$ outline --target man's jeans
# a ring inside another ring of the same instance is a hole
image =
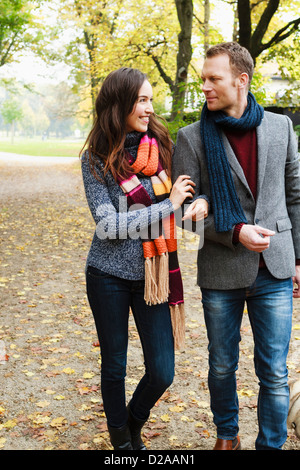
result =
[[[217,428],[217,436],[222,439],[233,439],[238,433],[238,402],[235,372],[238,368],[239,352],[240,330],[245,300],[254,337],[254,357],[255,371],[260,383],[260,388],[258,400],[258,412],[259,432],[256,442],[256,449],[281,449],[287,437],[286,423],[289,405],[289,390],[287,382],[288,373],[286,363],[291,332],[292,314],[292,291],[293,287],[291,279],[279,280],[274,278],[267,269],[260,269],[256,281],[248,288],[224,291],[218,290],[202,289],[202,299],[209,342],[209,376],[208,381],[211,397],[211,406]]]
[[[135,417],[145,421],[148,417],[151,409],[164,392],[172,383],[174,376],[174,346],[170,312],[168,303],[150,306],[145,303],[144,296],[144,281],[132,281],[112,276],[92,267],[87,267],[87,292],[89,301],[94,317],[100,345],[101,357],[101,388],[104,408],[108,424],[113,427],[122,427],[127,421],[127,414],[125,398],[125,383],[127,356],[129,307],[131,307],[141,341],[145,360],[145,374],[141,379],[131,399],[130,408]]]

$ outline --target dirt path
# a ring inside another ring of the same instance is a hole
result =
[[[99,350],[93,321],[85,294],[84,266],[94,227],[84,196],[78,159],[15,157],[0,154],[1,241],[0,264],[0,449],[9,450],[77,450],[110,449],[99,386]],[[200,292],[196,284],[196,239],[188,233],[179,243],[179,253],[184,280],[187,317],[185,350],[176,354],[176,376],[173,384],[154,408],[144,431],[147,447],[152,450],[175,449],[208,450],[213,447],[216,435],[209,407],[209,396],[207,388],[207,341],[201,306]],[[243,449],[253,449],[257,431],[256,416],[257,386],[253,366],[253,341],[246,311],[243,324],[238,381],[240,408],[240,433]],[[143,373],[143,362],[139,340],[133,322],[130,317],[130,340],[126,383],[128,400]],[[293,331],[289,360],[290,378],[300,378],[300,305],[297,301],[294,308]],[[300,444],[291,430],[285,449],[300,449]]]

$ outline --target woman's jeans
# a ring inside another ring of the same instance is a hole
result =
[[[288,373],[286,363],[291,332],[292,312],[292,279],[279,280],[274,278],[267,269],[260,269],[256,280],[249,288],[223,291],[219,290],[202,289],[202,299],[209,343],[209,374],[208,381],[211,397],[211,406],[217,428],[217,436],[222,439],[233,439],[238,433],[238,402],[235,372],[238,367],[240,334],[240,330],[244,307],[244,302],[246,302],[254,339],[254,357],[255,371],[259,381],[260,388],[258,400],[258,413],[259,431],[256,443],[256,449],[281,449],[287,437],[287,430],[286,423],[289,406],[289,390],[287,382]]]
[[[101,357],[101,389],[104,407],[108,424],[113,427],[122,427],[127,421],[127,414],[125,398],[125,383],[127,356],[129,307],[131,307],[143,349],[145,364],[145,374],[140,381],[131,399],[130,406],[132,414],[137,418],[143,420],[147,419],[151,409],[164,392],[172,383],[174,376],[174,346],[169,307],[167,303],[152,306],[148,306],[144,300],[144,281],[132,281],[119,278],[105,273],[93,267],[87,267],[87,294],[94,317],[100,345]]]

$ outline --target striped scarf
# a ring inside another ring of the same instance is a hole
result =
[[[170,308],[175,348],[179,349],[184,345],[185,327],[183,301],[183,288],[177,253],[176,224],[174,212],[155,226],[150,224],[146,233],[141,234],[145,264],[145,286],[144,297],[147,304],[152,305],[168,302]],[[134,173],[125,179],[119,179],[118,183],[126,196],[129,207],[135,204],[141,204],[148,207],[152,204],[151,198],[137,177],[139,173],[150,177],[157,202],[161,201],[168,197],[171,190],[171,180],[162,166],[159,157],[159,151],[157,141],[146,134],[142,138],[138,148],[136,161],[128,154],[129,162]],[[151,238],[153,231],[156,236]]]

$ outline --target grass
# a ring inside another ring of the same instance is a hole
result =
[[[80,140],[76,141],[72,141],[51,139],[47,140],[37,139],[22,139],[16,138],[13,144],[9,139],[5,139],[1,138],[0,141],[0,152],[4,152],[28,155],[35,156],[62,156],[66,157],[70,156],[77,157],[84,143],[85,142]]]

